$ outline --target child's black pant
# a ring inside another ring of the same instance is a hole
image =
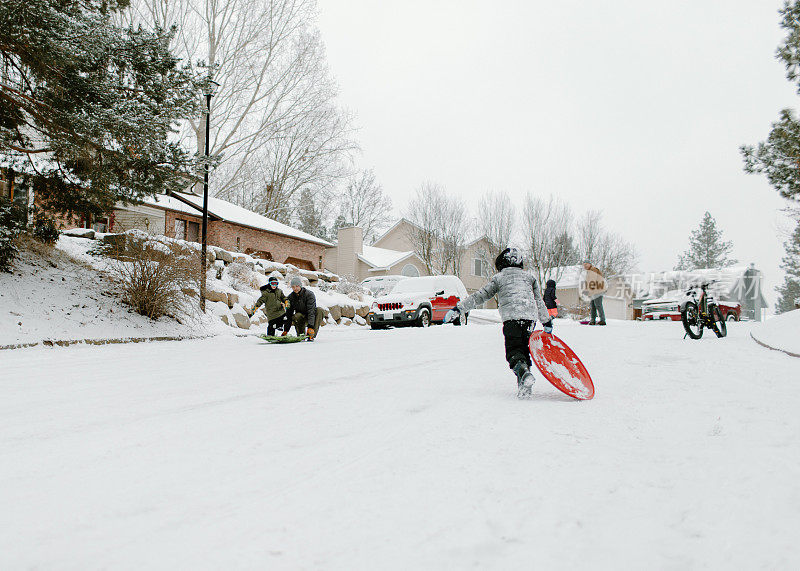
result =
[[[531,320],[526,320],[511,320],[503,322],[503,331],[505,342],[506,359],[511,369],[520,361],[525,361],[529,367],[532,365],[529,348],[529,340],[536,322]]]
[[[268,321],[267,334],[269,336],[275,335],[276,329],[282,327],[288,332],[288,327],[283,327],[285,323],[286,320],[285,315],[279,317]]]

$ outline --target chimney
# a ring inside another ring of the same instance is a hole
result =
[[[337,271],[339,275],[351,275],[358,278],[358,264],[357,255],[363,254],[363,229],[354,225],[353,227],[346,227],[338,229],[338,261]]]

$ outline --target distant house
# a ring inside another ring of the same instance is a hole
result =
[[[672,271],[637,273],[606,277],[609,290],[602,298],[606,317],[610,319],[641,319],[642,302],[660,298],[672,292],[678,295],[692,285],[715,280],[710,290],[722,301],[739,303],[742,307],[742,317],[757,321],[762,320],[762,310],[768,306],[762,291],[762,273],[752,265],[689,271]],[[559,268],[553,272],[557,277],[557,296],[561,305],[567,308],[577,307],[580,303],[579,288],[582,271],[582,267],[578,265]]]
[[[691,286],[706,282],[714,281],[709,290],[721,301],[739,303],[742,308],[742,318],[759,321],[763,318],[763,311],[768,305],[762,290],[763,278],[761,271],[755,268],[754,263],[748,266],[735,266],[724,268],[715,268],[686,271],[669,271],[635,274],[626,277],[635,293],[634,308],[639,312],[643,301],[661,298],[672,292],[681,293]]]
[[[396,223],[370,246],[363,245],[363,232],[361,228],[353,227],[340,229],[337,244],[326,252],[325,268],[340,275],[353,275],[359,282],[368,277],[382,275],[403,275],[411,277],[431,275],[423,260],[415,253],[411,233],[417,226],[412,222],[404,218]],[[493,272],[491,253],[493,249],[486,238],[480,238],[468,244],[461,257],[461,271],[459,275],[468,292],[472,293],[485,285]],[[496,303],[492,301],[486,307],[496,307]]]
[[[242,252],[255,257],[294,265],[301,269],[312,270],[322,270],[325,250],[333,245],[327,241],[220,199],[210,197],[208,203],[208,243],[230,251]],[[117,232],[133,229],[139,229],[176,238],[199,242],[201,235],[203,196],[187,193],[172,192],[168,195],[161,195],[144,199],[143,204],[129,205],[118,204],[107,218],[108,231]]]
[[[403,251],[373,246],[364,246],[363,241],[363,230],[359,227],[346,227],[339,230],[337,243],[326,250],[324,268],[342,276],[353,276],[359,283],[368,277],[388,275],[403,275],[408,277],[429,276],[424,263],[412,250]]]
[[[606,278],[608,290],[603,297],[603,307],[607,319],[629,320],[634,318],[633,302],[634,298],[634,291],[624,276],[612,276]],[[579,265],[556,268],[552,270],[552,277],[556,282],[556,292],[559,304],[568,310],[578,308],[582,303],[580,296],[580,284],[583,272],[583,267]]]

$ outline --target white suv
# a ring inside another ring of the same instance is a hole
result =
[[[442,322],[447,311],[451,309],[460,301],[467,297],[466,288],[457,276],[446,275],[409,278],[400,281],[389,294],[378,297],[372,305],[369,315],[371,329],[382,329],[388,326],[413,325],[426,327],[435,322]],[[468,317],[468,313],[455,321],[457,325],[466,324]]]

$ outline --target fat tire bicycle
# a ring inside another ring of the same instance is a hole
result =
[[[712,281],[691,287],[686,293],[691,299],[685,303],[681,311],[681,320],[687,335],[693,339],[700,339],[703,334],[704,328],[709,328],[720,338],[725,337],[727,333],[726,322],[719,307],[713,297],[707,291],[707,287],[716,282]],[[698,289],[700,293],[698,298]]]

